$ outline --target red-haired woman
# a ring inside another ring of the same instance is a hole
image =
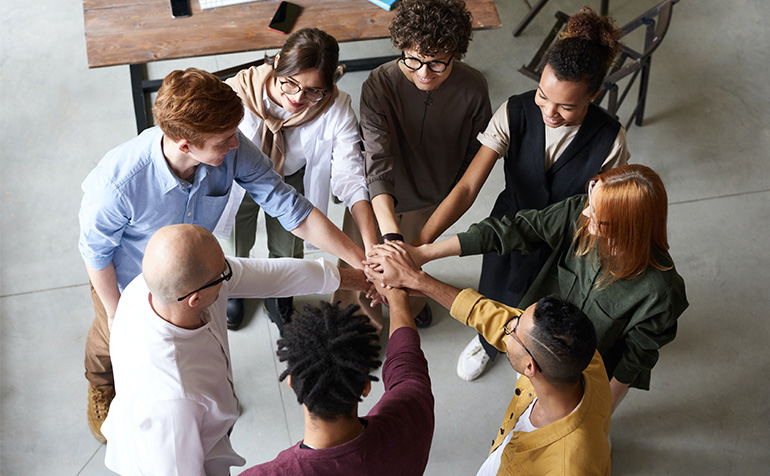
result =
[[[667,232],[667,195],[660,177],[650,168],[640,165],[625,165],[599,175],[589,182],[587,194],[572,197],[541,210],[522,210],[513,217],[489,218],[470,227],[468,231],[447,240],[409,249],[417,264],[441,257],[456,255],[463,256],[494,252],[503,255],[513,252],[528,253],[546,244],[553,250],[518,307],[525,308],[543,296],[555,294],[579,306],[593,322],[597,335],[597,347],[603,358],[610,378],[614,410],[630,386],[648,390],[651,370],[657,361],[660,347],[674,339],[677,328],[677,319],[688,306],[683,279],[678,275],[668,251]]]

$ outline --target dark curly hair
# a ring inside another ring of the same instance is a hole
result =
[[[552,384],[570,384],[578,380],[582,372],[589,364],[596,349],[596,336],[593,324],[581,309],[573,304],[554,295],[549,295],[539,300],[536,304],[533,317],[534,325],[530,331],[528,341],[533,344],[529,350],[533,353],[542,370],[543,377]]]
[[[356,314],[360,306],[352,305],[340,310],[339,303],[321,302],[317,309],[306,304],[302,311],[294,315],[291,322],[285,326],[283,336],[278,342],[277,354],[280,361],[288,363],[287,369],[278,378],[282,381],[290,374],[292,387],[300,404],[304,404],[313,415],[328,421],[352,414],[357,402],[361,401],[361,395],[367,382],[379,380],[370,374],[381,365],[379,358],[380,346],[374,328],[365,315]]]
[[[598,92],[609,69],[621,49],[621,44],[619,40],[624,33],[610,17],[600,17],[589,7],[584,7],[581,11],[571,17],[559,39],[548,51],[546,62],[553,70],[556,76],[561,81],[580,82],[586,84],[590,96]]]
[[[403,0],[399,5],[394,18],[389,27],[392,41],[395,47],[401,50],[416,50],[421,56],[432,57],[447,54],[453,55],[457,58],[462,58],[467,51],[472,33],[472,16],[462,0]]]

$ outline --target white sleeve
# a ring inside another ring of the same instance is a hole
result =
[[[625,128],[621,125],[615,140],[607,157],[600,169],[600,174],[613,168],[627,164],[631,154],[628,150],[626,142],[626,133]]]
[[[477,138],[481,144],[495,151],[501,158],[506,156],[510,145],[510,127],[508,115],[508,101],[506,100],[497,110],[492,117],[487,127],[483,132],[479,133]]]
[[[315,261],[291,258],[258,259],[254,258],[239,258],[227,256],[233,272],[233,275],[229,283],[229,298],[250,298],[283,297],[310,294],[330,294],[338,289],[340,284],[340,277],[338,268],[321,258]]]
[[[333,106],[336,110],[336,122],[333,133],[331,179],[331,188],[335,196],[342,200],[346,208],[350,208],[354,204],[362,200],[370,200],[365,178],[363,157],[360,145],[359,125],[351,105],[350,95],[340,92],[340,97]]]
[[[204,464],[205,456],[201,435],[201,422],[206,408],[198,402],[184,399],[157,402],[154,402],[147,410],[146,416],[141,423],[138,443],[143,459],[138,465],[143,467],[145,474],[159,474],[173,476],[205,476]]]

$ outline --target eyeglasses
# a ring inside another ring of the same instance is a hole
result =
[[[521,315],[511,318],[503,327],[504,333],[511,336],[513,338],[520,344],[532,359],[535,364],[538,371],[542,373],[542,370],[533,355],[526,347],[523,343],[517,336],[515,333],[520,320]],[[515,320],[516,322],[512,330],[509,328],[509,324]]]
[[[598,225],[598,221],[596,219],[595,213],[592,201],[592,196],[593,190],[597,182],[596,180],[591,180],[588,185],[587,192],[588,198],[587,200],[591,219],[594,223]]]
[[[295,82],[289,79],[283,81],[279,80],[281,90],[285,93],[291,95],[297,94],[301,91],[304,91],[306,98],[313,102],[318,102],[326,95],[326,91],[315,88],[304,88]]]
[[[178,301],[182,301],[191,295],[195,293],[211,287],[215,286],[224,281],[229,281],[233,275],[231,267],[228,261],[225,260],[227,271],[223,272],[218,278],[211,282],[179,298],[178,297]]]
[[[415,71],[421,69],[423,65],[427,66],[429,70],[435,73],[443,73],[447,69],[453,58],[451,55],[447,62],[435,60],[425,62],[413,57],[407,57],[403,51],[400,60],[408,69]]]

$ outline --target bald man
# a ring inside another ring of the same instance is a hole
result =
[[[102,429],[107,441],[105,465],[119,474],[228,475],[230,466],[242,466],[246,461],[232,449],[228,435],[240,413],[233,385],[226,321],[227,297],[250,298],[278,297],[316,293],[329,294],[340,288],[362,290],[368,287],[361,270],[339,269],[322,260],[226,258],[214,236],[203,227],[182,224],[160,228],[148,242],[142,264],[142,273],[126,287],[119,302],[111,330],[110,346],[115,380],[116,396]]]

